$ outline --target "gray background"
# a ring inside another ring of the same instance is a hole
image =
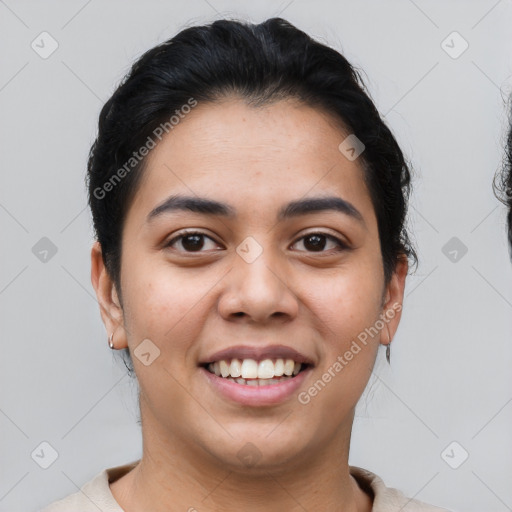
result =
[[[402,322],[392,346],[392,367],[387,367],[382,346],[372,380],[358,407],[349,462],[369,469],[409,496],[462,512],[499,512],[512,510],[512,267],[507,252],[504,209],[492,194],[491,181],[500,164],[506,121],[506,100],[512,85],[512,2],[504,0],[460,1],[267,1],[193,0],[189,2],[69,0],[65,2],[0,0],[0,95],[2,147],[0,201],[1,258],[0,273],[1,356],[0,361],[0,511],[32,511],[79,488],[102,469],[134,460],[142,453],[136,406],[136,387],[110,349],[89,278],[92,233],[84,186],[85,159],[96,132],[98,112],[137,56],[187,26],[230,15],[256,21],[279,15],[338,50],[365,72],[370,93],[416,169],[410,221],[421,262],[408,281]],[[57,50],[45,60],[30,45],[52,48],[44,30],[59,44]],[[43,236],[51,240],[58,252],[45,254]],[[48,442],[59,456],[46,470],[40,466],[51,462],[51,450],[41,442]],[[465,42],[451,33],[456,30],[470,46],[458,58]]]

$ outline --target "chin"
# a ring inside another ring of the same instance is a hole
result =
[[[286,467],[292,466],[304,457],[307,448],[304,433],[294,432],[295,435],[290,435],[289,429],[284,429],[278,435],[277,431],[284,426],[277,423],[272,427],[268,425],[264,428],[256,427],[234,433],[230,430],[233,436],[225,440],[224,449],[219,450],[220,443],[209,447],[209,451],[222,465],[225,469],[239,473],[255,474],[282,473]]]

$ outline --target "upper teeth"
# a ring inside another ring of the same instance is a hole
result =
[[[235,378],[240,377],[247,379],[271,379],[274,377],[297,375],[301,368],[301,363],[296,362],[292,359],[278,359],[274,361],[271,359],[266,359],[259,362],[253,359],[233,359],[231,360],[221,360],[210,364],[209,369],[218,376],[227,377],[231,376]]]

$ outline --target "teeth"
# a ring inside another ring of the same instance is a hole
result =
[[[237,359],[233,359],[230,365],[229,372],[231,376],[236,378],[241,376],[241,362]]]
[[[274,364],[272,360],[268,359],[261,361],[258,366],[258,375],[257,375],[259,379],[269,379],[274,377]]]
[[[254,379],[258,377],[258,364],[255,360],[251,359],[244,359],[241,366],[241,374],[242,378],[247,379]]]
[[[226,361],[224,360],[222,360],[219,362],[220,370],[222,377],[228,377],[230,374],[230,368]]]
[[[251,379],[237,378],[227,377],[226,379],[241,385],[247,385],[256,387],[259,386],[265,386],[274,384],[281,383],[286,380],[293,378],[290,376],[285,376],[277,379]]]
[[[279,377],[277,376],[282,376],[284,373],[284,363],[283,359],[277,359],[274,365],[274,376]]]
[[[295,365],[294,361],[290,359],[287,359],[284,364],[284,375],[291,376],[293,372]]]
[[[259,380],[261,386],[279,382],[287,377],[296,376],[300,371],[303,365],[291,359],[284,359],[280,358],[274,361],[271,359],[266,359],[259,362],[253,359],[242,359],[222,360],[209,364],[208,369],[217,376],[221,376],[242,384],[255,385],[259,385],[245,379]]]

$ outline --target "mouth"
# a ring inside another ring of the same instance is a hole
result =
[[[267,358],[259,361],[255,359],[249,358],[240,359],[236,358],[230,359],[222,359],[200,365],[205,369],[216,376],[241,385],[252,386],[265,386],[282,383],[295,377],[302,372],[306,371],[312,365],[307,363],[297,361],[291,358],[279,358],[273,359]]]
[[[237,346],[228,348],[217,352],[202,360],[199,364],[202,373],[213,390],[228,400],[247,406],[259,406],[276,405],[290,399],[305,382],[308,375],[315,366],[314,360],[289,347],[281,345],[274,345],[265,347]]]

